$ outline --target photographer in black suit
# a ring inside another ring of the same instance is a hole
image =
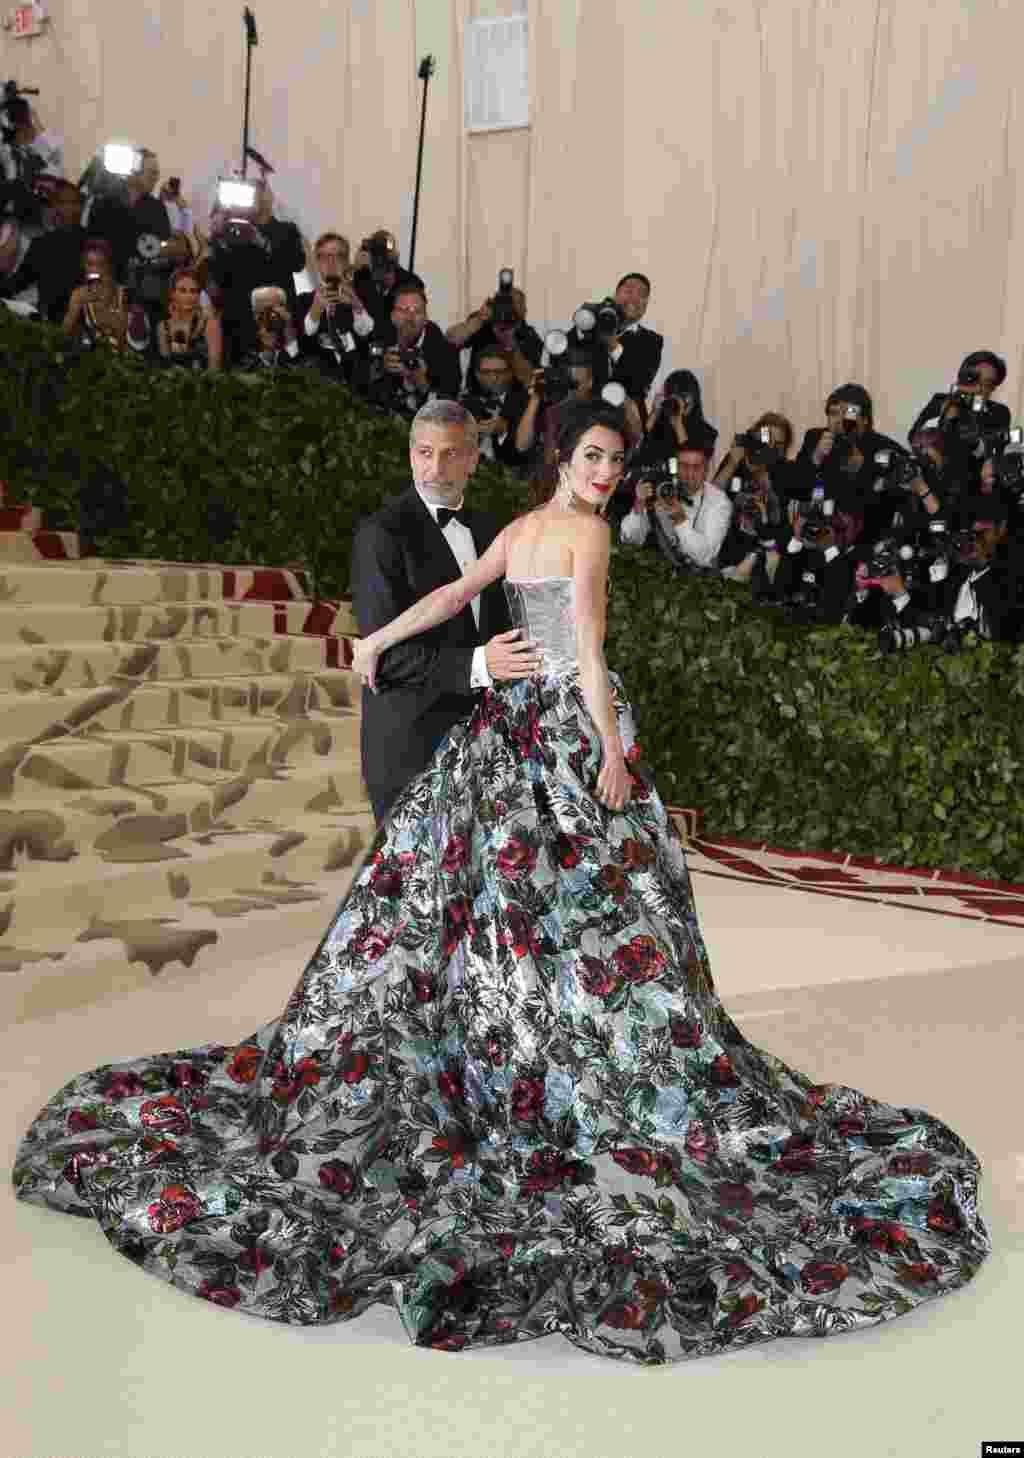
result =
[[[367,361],[358,363],[353,380],[371,403],[384,410],[412,418],[430,397],[458,400],[461,384],[461,370],[458,352],[447,340],[438,325],[428,319],[426,295],[413,285],[403,285],[395,293],[389,321],[375,329],[369,340]]]
[[[484,349],[500,351],[507,359],[516,380],[524,389],[528,389],[534,370],[540,366],[543,352],[543,342],[539,334],[527,321],[527,305],[525,292],[512,284],[512,270],[501,270],[498,291],[464,321],[447,329],[447,339],[459,350],[470,347],[474,361]],[[473,389],[471,377],[472,360],[466,376],[466,391]]]
[[[426,285],[421,277],[403,268],[400,264],[396,239],[386,229],[380,229],[363,241],[355,260],[355,270],[352,282],[354,291],[363,307],[373,319],[376,326],[385,327],[390,319],[397,289],[414,288],[426,294]]]
[[[647,276],[639,273],[629,273],[620,280],[609,306],[613,303],[618,313],[619,322],[612,332],[599,326],[594,332],[608,357],[608,380],[623,385],[628,397],[636,403],[643,421],[646,413],[646,398],[660,369],[664,344],[664,337],[639,323],[647,311],[652,286]],[[587,338],[577,326],[568,333],[570,346],[585,343]]]
[[[252,291],[265,285],[284,289],[289,310],[294,318],[297,300],[293,275],[306,267],[305,247],[297,225],[273,216],[273,194],[266,181],[256,180],[253,207],[217,209],[211,214],[208,292],[222,312],[227,361],[231,366],[260,348],[251,306]]]
[[[327,377],[352,382],[357,363],[367,355],[367,338],[373,331],[373,321],[354,292],[349,243],[342,235],[328,231],[317,239],[314,250],[320,282],[314,291],[298,295],[297,308],[300,347],[305,356]]]
[[[514,443],[518,425],[527,407],[529,393],[514,378],[512,368],[506,356],[499,349],[486,347],[474,352],[470,369],[471,385],[460,401],[473,415],[477,422],[481,453],[486,458],[514,468],[523,463]]]
[[[984,431],[1004,430],[1010,427],[1011,415],[1007,405],[990,398],[1005,380],[1007,371],[1005,361],[991,351],[981,350],[968,355],[961,364],[956,381],[949,392],[935,394],[919,414],[907,435],[910,440],[928,423],[935,422],[942,428],[954,427],[968,420]]]
[[[363,774],[378,823],[383,821],[404,788],[428,766],[445,734],[473,711],[477,694],[496,680],[524,679],[540,667],[540,658],[512,625],[501,582],[494,583],[455,618],[386,652],[380,660],[377,692],[363,690],[361,737]],[[351,581],[354,610],[362,635],[378,629],[438,587],[454,581],[490,547],[500,528],[496,520],[465,507],[466,486],[479,458],[476,421],[457,401],[432,401],[412,421],[409,446],[414,485],[360,525],[353,544]]]
[[[795,463],[793,497],[807,502],[815,492],[835,502],[833,525],[836,546],[844,547],[879,537],[890,526],[894,504],[881,489],[875,490],[879,475],[874,456],[883,451],[901,452],[898,443],[874,430],[872,398],[860,384],[848,383],[832,391],[825,404],[826,426],[807,430]]]

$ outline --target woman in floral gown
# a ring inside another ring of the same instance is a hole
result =
[[[846,1086],[817,1082],[746,1040],[715,994],[681,845],[641,759],[628,702],[603,656],[609,530],[599,515],[624,467],[624,421],[601,404],[568,415],[559,443],[561,482],[552,500],[513,523],[460,582],[438,590],[359,645],[356,668],[378,692],[377,660],[393,644],[461,610],[485,585],[504,575],[513,617],[544,654],[540,674],[494,688],[399,798],[281,1015],[232,1047],[206,1045],[99,1068],[74,1079],[39,1113],[19,1148],[14,1176],[20,1197],[96,1220],[115,1247],[154,1275],[217,1304],[285,1323],[348,1321],[378,1301],[393,1304],[412,1343],[453,1352],[559,1334],[592,1353],[652,1365],[696,1358],[780,1337],[824,1336],[881,1323],[967,1283],[991,1249],[976,1203],[980,1162],[955,1132],[920,1108],[888,1106]]]

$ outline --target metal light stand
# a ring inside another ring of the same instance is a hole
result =
[[[434,58],[428,55],[421,61],[418,72],[418,78],[424,82],[418,148],[418,152],[410,248],[408,269],[410,273],[414,272],[417,231],[423,155],[428,85],[435,68]]]
[[[245,6],[243,15],[246,31],[246,69],[241,172],[242,178],[246,177],[249,154],[249,126],[252,50],[258,43],[257,29],[253,12]]]

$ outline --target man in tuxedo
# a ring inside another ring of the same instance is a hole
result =
[[[453,726],[472,712],[479,693],[495,681],[525,678],[540,668],[540,658],[518,630],[513,631],[501,582],[494,583],[452,620],[387,651],[379,661],[378,692],[363,691],[361,742],[363,775],[378,823],[383,821],[403,789],[428,766],[440,742]],[[465,508],[466,485],[480,457],[475,418],[459,402],[435,399],[420,409],[412,423],[409,448],[414,485],[363,522],[356,533],[352,555],[352,599],[360,633],[367,634],[387,624],[416,601],[456,578],[491,546],[499,525],[486,514]]]
[[[661,366],[665,337],[640,324],[649,304],[651,284],[647,275],[630,272],[619,281],[613,298],[624,322],[619,334],[599,337],[595,344],[605,347],[608,353],[608,381],[621,384],[629,398],[635,401],[643,419],[646,411],[646,399]],[[570,345],[583,342],[576,327],[569,331]]]
[[[350,263],[350,247],[346,238],[336,232],[327,232],[317,239],[314,250],[320,282],[315,290],[298,295],[296,316],[303,353],[328,377],[352,382],[357,360],[365,360],[367,349],[366,341],[374,327],[373,319],[365,310],[352,285]]]

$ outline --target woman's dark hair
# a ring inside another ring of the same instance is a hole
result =
[[[547,464],[541,474],[531,480],[528,498],[531,507],[539,507],[550,501],[558,485],[558,467],[568,463],[582,438],[594,427],[603,427],[620,435],[625,449],[629,451],[629,439],[625,416],[621,408],[609,405],[601,399],[582,401],[568,399],[559,406],[558,429],[556,440],[556,462]]]
[[[628,435],[624,413],[620,407],[612,406],[603,401],[573,401],[564,407],[557,438],[557,454],[559,464],[565,464],[569,461],[583,436],[592,428],[603,427],[621,435],[624,447],[628,449]]]
[[[718,433],[704,420],[700,387],[696,375],[688,369],[680,369],[671,372],[665,379],[662,392],[665,398],[689,395],[693,397],[693,404],[686,422],[688,437],[697,440],[710,439],[712,444]],[[663,459],[675,452],[677,443],[669,415],[661,408],[648,436],[644,455],[653,461]]]
[[[997,373],[996,388],[1002,385],[1007,375],[1007,367],[1005,361],[993,352],[986,350],[981,350],[969,354],[962,362],[960,369],[961,374],[965,371],[973,369],[984,364],[991,366]]]

